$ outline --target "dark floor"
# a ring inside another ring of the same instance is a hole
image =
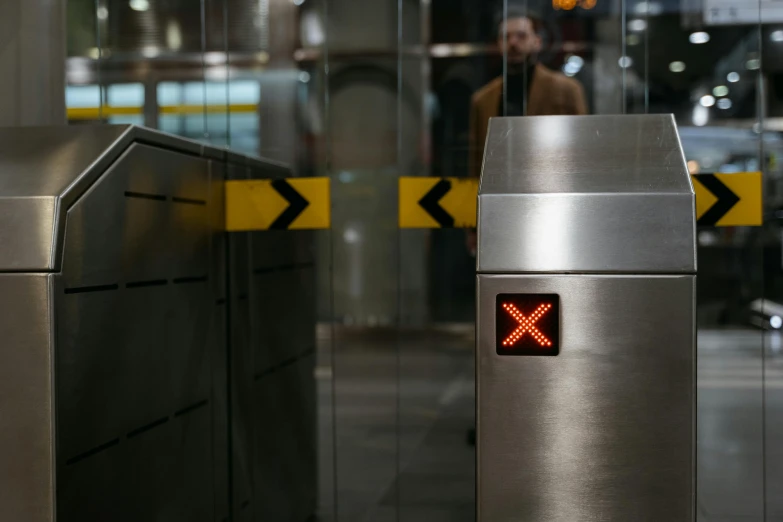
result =
[[[474,447],[467,445],[467,432],[474,420],[473,330],[469,327],[447,331],[410,333],[340,331],[335,335],[336,357],[332,373],[329,330],[323,330],[321,357],[318,368],[321,430],[321,520],[347,522],[466,522],[474,520]],[[783,340],[777,335],[767,337],[766,393],[762,395],[761,333],[757,331],[705,331],[699,333],[698,398],[698,518],[700,522],[783,521]],[[766,519],[764,511],[764,478],[766,474]],[[333,384],[337,410],[332,410]],[[766,441],[761,437],[766,424]],[[335,457],[333,432],[337,440]]]

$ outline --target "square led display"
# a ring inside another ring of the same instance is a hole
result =
[[[498,355],[511,355],[530,356],[543,355],[554,356],[559,354],[560,328],[560,319],[559,296],[555,294],[498,294],[496,298],[496,351]]]

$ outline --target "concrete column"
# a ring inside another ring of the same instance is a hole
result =
[[[66,21],[66,0],[0,0],[0,126],[60,125],[66,123],[65,95]]]

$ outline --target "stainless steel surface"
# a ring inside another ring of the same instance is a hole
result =
[[[477,513],[480,522],[633,520],[692,522],[695,518],[695,291],[696,277],[694,196],[673,119],[669,116],[497,118],[491,121],[479,191],[477,285]],[[559,306],[558,331],[549,334],[560,343],[554,356],[501,355],[497,353],[497,296],[501,294],[558,294]]]
[[[60,269],[58,252],[63,248],[61,244],[65,212],[133,142],[149,143],[196,155],[200,154],[202,146],[196,143],[159,132],[126,125],[107,126],[33,127],[0,129],[0,216],[5,226],[0,227],[0,243],[5,246],[0,251],[0,271],[55,271]]]
[[[49,308],[51,288],[50,276],[43,274],[1,274],[0,279],[0,297],[4,305],[0,314],[0,328],[3,338],[0,351],[0,443],[0,521],[52,521],[55,508],[54,495],[54,473],[53,469],[55,428],[51,371],[52,359],[52,315]]]
[[[289,174],[283,165],[237,155],[157,132],[131,127],[83,127],[0,130],[0,239],[8,239],[0,256],[0,272],[33,271],[42,273],[0,274],[0,325],[6,340],[0,348],[0,403],[3,449],[0,453],[0,519],[45,522],[57,520],[180,520],[185,521],[268,520],[277,509],[265,500],[270,482],[285,484],[274,500],[301,520],[314,513],[316,492],[313,359],[314,325],[312,282],[302,278],[312,273],[311,234],[255,235],[252,251],[248,233],[228,238],[222,231],[224,178]],[[278,423],[289,427],[271,438],[258,435]],[[272,303],[267,315],[251,317],[250,311],[261,312],[260,303]],[[268,286],[259,283],[269,271],[278,273]],[[265,409],[258,407],[281,399],[285,401]],[[266,375],[276,375],[269,389]]]
[[[148,520],[158,518],[213,521],[216,488],[225,490],[226,484],[215,484],[213,440],[212,365],[224,337],[216,332],[222,324],[211,281],[222,276],[210,271],[210,251],[214,206],[207,160],[143,144],[133,143],[67,212],[62,269],[56,289],[55,310],[57,321],[55,378],[57,394],[57,516],[66,520]]]
[[[478,275],[477,371],[478,376],[478,508],[480,521],[594,521],[617,520],[654,521],[691,521],[694,516],[694,403],[695,397],[694,276],[506,275]],[[561,314],[561,349],[557,357],[515,357],[495,354],[495,298],[498,293],[559,293]]]
[[[66,124],[65,93],[66,28],[66,0],[3,0],[0,5],[0,75],[5,80],[0,83],[0,126],[61,125]]]
[[[615,272],[650,273],[695,272],[695,240],[694,197],[673,117],[661,115],[576,117],[558,116],[492,119],[487,140],[478,203],[478,271],[499,273],[522,272]]]

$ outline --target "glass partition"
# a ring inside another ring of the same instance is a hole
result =
[[[673,113],[691,174],[763,172],[764,225],[759,227],[698,227],[697,507],[699,520],[770,520],[782,512],[780,450],[783,289],[780,220],[783,205],[781,67],[783,20],[776,8],[756,0],[746,2],[645,0],[259,0],[68,0],[67,104],[70,123],[137,123],[230,149],[289,163],[296,174],[331,178],[333,228],[315,235],[319,327],[318,378],[321,511],[322,520],[473,520],[475,511],[474,381],[475,233],[472,228],[399,229],[398,222],[399,177],[451,177],[475,179],[480,171],[488,120],[497,116],[644,114]]]

